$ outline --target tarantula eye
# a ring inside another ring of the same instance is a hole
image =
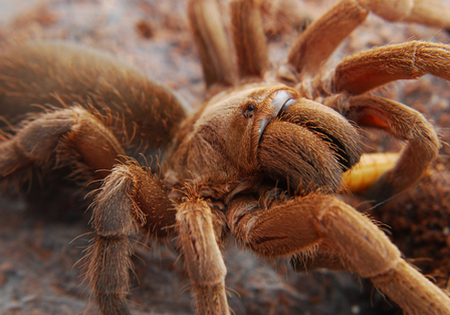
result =
[[[249,118],[253,117],[255,109],[255,105],[253,103],[249,103],[244,111],[243,115],[245,116],[243,117]]]

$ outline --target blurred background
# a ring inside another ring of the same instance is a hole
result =
[[[125,0],[15,0],[0,0],[0,52],[18,42],[37,39],[63,39],[108,51],[123,61],[139,68],[153,78],[173,89],[194,108],[201,103],[205,88],[198,56],[189,30],[186,11],[187,1]],[[88,224],[91,213],[86,210],[90,200],[83,198],[84,194],[73,197],[71,188],[58,183],[46,183],[29,197],[0,194],[0,314],[95,314],[99,311],[90,304],[90,291],[83,278],[80,260],[91,236]],[[443,143],[439,158],[419,185],[405,192],[384,206],[369,210],[363,196],[341,196],[349,203],[385,224],[383,228],[410,261],[435,280],[440,287],[447,288],[450,268],[450,178],[449,165],[450,119],[450,86],[448,82],[427,75],[419,80],[392,84],[378,92],[421,111],[435,125]],[[231,238],[226,243],[224,254],[228,270],[229,303],[235,314],[306,314],[310,315],[377,314],[402,314],[401,310],[386,299],[368,281],[344,272],[316,271],[296,274],[287,260],[264,260],[238,247]],[[194,306],[188,278],[175,247],[175,240],[169,240],[165,244],[136,244],[135,270],[129,304],[133,314],[194,314]],[[282,63],[297,36],[336,1],[263,0],[261,4],[271,60],[276,65]],[[450,37],[446,31],[419,25],[386,22],[371,14],[367,21],[342,44],[328,63],[329,70],[345,55],[389,43],[398,43],[413,39],[449,43]],[[368,151],[399,151],[402,143],[381,134],[367,132]],[[224,19],[227,24],[227,1],[220,1]]]

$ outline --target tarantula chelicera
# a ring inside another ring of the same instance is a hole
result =
[[[188,114],[186,108],[171,91],[103,53],[63,42],[32,42],[21,44],[2,54],[0,60],[0,113],[9,124],[4,126],[0,147],[0,177],[7,183],[27,180],[33,168],[46,173],[58,168],[72,167],[74,179],[98,177],[103,182],[93,201],[91,223],[97,234],[87,252],[88,276],[97,303],[103,314],[129,314],[125,299],[128,291],[132,252],[129,236],[141,232],[157,239],[177,233],[195,295],[198,314],[229,314],[225,282],[226,270],[220,248],[223,239],[230,233],[242,244],[263,257],[301,255],[308,265],[347,270],[371,279],[378,288],[410,314],[450,314],[450,298],[403,259],[399,251],[371,220],[334,196],[342,189],[342,175],[358,162],[362,153],[359,125],[380,129],[408,142],[395,166],[372,185],[368,194],[375,201],[386,199],[414,184],[437,155],[440,145],[434,129],[419,112],[392,100],[364,93],[397,79],[413,79],[428,73],[450,80],[450,46],[416,41],[373,49],[345,58],[330,75],[324,76],[320,68],[338,45],[372,12],[390,20],[401,20],[448,27],[448,6],[437,0],[431,8],[424,0],[408,1],[342,0],[306,30],[291,49],[286,64],[276,71],[269,71],[266,44],[257,0],[235,0],[230,3],[232,30],[238,67],[235,71],[217,4],[214,0],[191,0],[188,7],[191,26],[199,49],[208,92],[206,101],[195,114]],[[145,148],[148,156],[161,155],[162,162],[158,172],[136,162],[138,148]]]

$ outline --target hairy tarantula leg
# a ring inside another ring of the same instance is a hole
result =
[[[434,26],[442,28],[446,28],[450,27],[450,3],[446,0],[398,0],[394,1],[390,0],[357,0],[361,5],[370,10],[377,15],[387,20],[395,22],[398,21],[415,22],[430,26]]]
[[[143,145],[142,139],[147,139],[145,144],[153,155],[164,154],[168,144],[173,138],[186,114],[188,107],[183,104],[170,89],[154,81],[141,72],[104,52],[72,43],[56,41],[33,41],[22,43],[0,53],[0,115],[12,124],[18,123],[29,112],[45,112],[44,106],[33,106],[31,104],[50,105],[54,108],[68,107],[66,104],[78,103],[94,114],[105,116],[110,121],[110,125],[116,125],[123,129],[124,134],[130,136],[130,146],[137,147]],[[0,119],[0,129],[7,127]],[[139,136],[133,138],[134,133]]]
[[[394,21],[404,21],[417,22],[431,26],[446,27],[450,27],[450,5],[444,0],[436,0],[431,3],[425,0],[381,0],[342,0],[311,25],[299,38],[291,49],[288,58],[288,64],[292,65],[297,71],[303,75],[314,75],[344,39],[358,26],[365,20],[370,11],[387,20]]]
[[[63,165],[72,164],[81,168],[74,171],[87,171],[86,167],[98,178],[103,178],[110,172],[105,170],[110,170],[117,162],[118,156],[125,153],[119,142],[109,130],[94,116],[82,108],[74,107],[67,109],[59,110],[39,115],[33,120],[27,123],[13,136],[4,142],[0,143],[0,177],[11,175],[16,171],[33,163],[46,169],[50,169]],[[74,154],[70,151],[74,149]]]
[[[175,224],[175,212],[171,203],[164,192],[164,188],[158,178],[136,164],[130,162],[125,165],[117,165],[105,180],[92,205],[94,207],[92,216],[91,223],[97,234],[89,248],[85,257],[88,268],[86,275],[89,279],[97,303],[103,315],[116,314],[130,314],[125,301],[125,296],[129,290],[129,271],[133,267],[130,257],[133,252],[129,236],[135,234],[141,229],[147,232],[149,236],[165,236],[173,232]]]
[[[348,263],[344,261],[344,258],[339,255],[335,250],[331,251],[322,251],[322,245],[316,250],[315,248],[314,254],[297,255],[293,255],[290,262],[291,262],[292,266],[296,272],[302,272],[315,270],[320,269],[326,269],[336,271],[349,271],[348,266],[347,268]]]
[[[369,189],[368,198],[373,200],[377,203],[385,200],[409,187],[419,180],[422,175],[437,155],[440,147],[438,137],[433,127],[421,113],[398,102],[388,99],[380,97],[363,95],[349,98],[346,104],[341,108],[341,112],[350,120],[354,121],[359,125],[373,127],[385,130],[398,138],[408,142],[394,168],[388,171],[379,178]]]
[[[304,251],[314,254],[314,246],[323,244],[334,248],[351,270],[363,277],[370,278],[373,283],[398,304],[409,314],[433,315],[440,314],[450,314],[450,298],[415,269],[402,259],[399,251],[379,228],[366,217],[348,205],[332,196],[320,195],[310,195],[287,200],[275,200],[267,207],[261,207],[256,200],[244,197],[234,200],[230,206],[227,215],[231,230],[238,240],[258,254],[268,257],[276,257],[294,254]]]
[[[392,81],[403,79],[416,79],[426,74],[431,74],[435,76],[450,80],[450,46],[442,44],[422,42],[418,41],[412,41],[407,43],[385,46],[365,51],[348,57],[341,61],[336,68],[334,76],[332,79],[332,89],[336,92],[347,92],[354,95],[361,94]]]
[[[184,202],[178,205],[176,219],[178,224],[179,236],[179,241],[185,260],[191,281],[194,287],[198,314],[229,314],[229,309],[226,294],[225,280],[226,268],[218,243],[218,235],[216,235],[211,210],[207,203],[196,194],[192,187]]]
[[[326,61],[342,41],[359,25],[364,21],[369,13],[369,11],[361,7],[356,0],[343,0],[338,3],[311,25],[303,32],[289,52],[287,62],[291,65],[302,75],[313,75],[317,72],[324,61]]]
[[[268,68],[269,62],[267,51],[267,45],[265,35],[263,31],[263,27],[258,0],[235,0],[230,3],[233,37],[237,58],[239,75],[241,78],[252,77],[262,77]]]
[[[208,89],[215,85],[224,86],[229,86],[233,84],[235,72],[231,56],[231,52],[219,10],[218,3],[214,0],[190,0],[188,6],[188,13],[189,19],[199,52],[202,64],[205,79]]]

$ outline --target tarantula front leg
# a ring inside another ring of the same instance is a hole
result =
[[[405,43],[380,47],[365,51],[348,57],[341,61],[336,68],[331,84],[331,88],[335,93],[343,92],[347,92],[354,95],[362,94],[370,90],[393,81],[403,79],[416,79],[426,74],[430,74],[450,81],[450,45],[414,41]]]
[[[296,254],[302,251],[314,255],[314,246],[324,246],[334,249],[335,253],[342,257],[342,263],[336,263],[337,268],[344,265],[361,276],[370,278],[373,283],[398,304],[409,314],[450,314],[450,301],[449,297],[400,257],[400,252],[380,229],[366,217],[348,205],[331,196],[321,195],[310,195],[303,197],[297,197],[290,199],[279,197],[268,203],[248,197],[236,198],[231,204],[227,215],[231,231],[240,242],[262,256],[273,257]]]
[[[372,187],[368,196],[378,202],[382,201],[407,188],[417,181],[437,154],[440,146],[437,136],[432,127],[420,113],[396,102],[379,97],[360,96],[350,97],[345,102],[341,102],[340,96],[325,99],[323,103],[334,108],[349,119],[360,125],[373,127],[384,130],[400,138],[409,142],[395,168],[384,175]],[[332,79],[332,90],[337,93],[350,94],[360,94],[391,81],[401,79],[414,79],[428,73],[450,80],[448,72],[450,68],[450,46],[439,44],[419,42],[410,42],[408,43],[377,48],[348,57],[339,64]]]
[[[164,187],[158,178],[135,163],[129,162],[123,165],[117,165],[105,180],[93,203],[93,211],[91,223],[97,234],[89,248],[85,257],[88,268],[86,275],[94,292],[96,302],[104,315],[115,314],[125,315],[130,314],[125,301],[125,296],[129,290],[129,272],[132,267],[132,263],[130,257],[133,251],[128,237],[142,230],[150,236],[162,237],[173,232],[175,224],[175,211],[170,201],[165,194]]]
[[[394,168],[382,175],[370,188],[367,197],[377,203],[381,202],[404,190],[417,182],[435,158],[439,152],[440,144],[438,137],[433,127],[421,113],[402,104],[392,100],[380,97],[363,95],[359,96],[351,97],[342,104],[333,104],[345,117],[361,126],[373,127],[384,130],[398,138],[408,142],[404,149]]]
[[[343,40],[358,26],[363,23],[370,11],[389,21],[400,21],[417,22],[431,26],[444,27],[450,27],[450,5],[444,0],[437,0],[433,1],[421,0],[342,0],[333,7],[320,18],[316,21],[300,36],[291,50],[288,57],[288,64],[292,66],[303,76],[314,76],[323,64]]]
[[[178,224],[179,238],[179,242],[194,289],[198,314],[229,314],[229,309],[227,300],[225,283],[226,267],[218,243],[220,240],[219,226],[226,220],[218,220],[217,218],[220,213],[212,213],[211,209],[205,201],[199,197],[195,187],[189,187],[187,195],[183,203],[177,206],[177,212],[176,219]]]

